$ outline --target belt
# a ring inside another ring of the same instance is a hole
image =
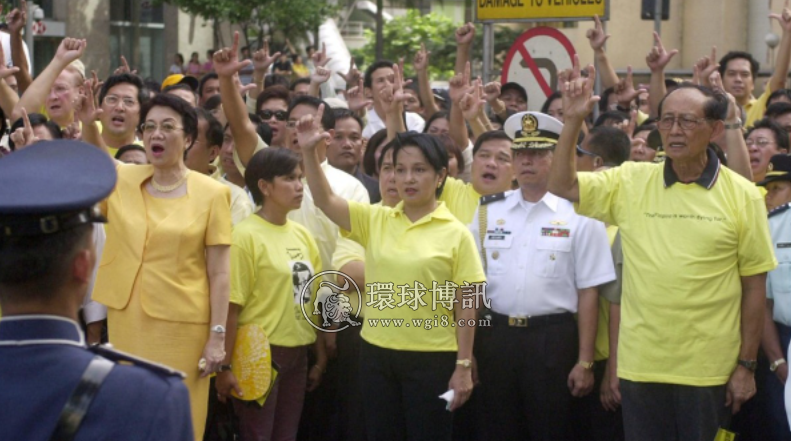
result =
[[[493,326],[506,326],[520,328],[533,328],[556,324],[566,323],[574,321],[574,315],[568,312],[564,313],[553,314],[537,316],[509,316],[497,313],[493,311],[488,311],[483,314],[483,318],[491,318],[491,322]]]

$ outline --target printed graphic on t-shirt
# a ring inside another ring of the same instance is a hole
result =
[[[310,300],[311,292],[310,290],[304,290],[304,287],[313,276],[314,274],[314,270],[310,262],[305,260],[293,260],[289,262],[292,274],[294,300],[295,304],[307,304]],[[302,295],[303,289],[304,291],[304,296]]]

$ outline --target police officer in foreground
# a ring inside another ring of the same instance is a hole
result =
[[[84,336],[75,320],[90,281],[96,257],[92,237],[93,222],[104,221],[93,206],[110,194],[116,182],[116,169],[106,154],[82,142],[60,140],[37,143],[0,160],[0,262],[0,439],[33,441],[48,440],[193,440],[187,388],[182,384],[182,374],[103,348],[86,349]]]
[[[503,440],[563,441],[572,439],[571,399],[589,394],[593,386],[594,343],[597,326],[598,286],[616,279],[607,234],[603,223],[577,215],[571,203],[546,191],[555,147],[563,124],[548,115],[535,112],[521,112],[511,116],[504,124],[504,130],[513,140],[513,169],[520,187],[513,191],[484,197],[470,227],[477,240],[487,277],[487,296],[491,303],[484,317],[491,317],[491,327],[477,326],[475,350],[481,387],[479,404],[484,439]]]

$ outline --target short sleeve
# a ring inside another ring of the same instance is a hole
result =
[[[245,175],[246,166],[242,164],[242,163],[239,157],[236,148],[233,151],[233,159],[236,166],[240,174],[243,176]],[[253,154],[254,154],[263,149],[269,147],[258,134],[257,136],[257,144],[254,150]]]
[[[245,305],[251,294],[255,285],[256,277],[256,264],[253,257],[253,250],[248,249],[250,240],[249,233],[244,230],[236,230],[233,234],[233,240],[230,251],[231,257],[230,298],[230,302],[241,306]]]
[[[231,230],[232,226],[230,208],[230,189],[226,186],[221,186],[212,199],[208,222],[205,237],[205,246],[226,245],[230,245],[231,241]]]
[[[341,271],[339,270],[347,264],[354,261],[365,261],[365,250],[363,246],[356,242],[344,237],[339,237],[337,242],[335,251],[333,255],[331,265],[333,270]]]
[[[615,279],[615,274],[611,250],[605,226],[600,222],[589,219],[583,219],[580,223],[580,228],[574,239],[575,282],[578,289],[596,287]]]
[[[620,304],[621,302],[622,285],[623,277],[623,257],[621,236],[619,230],[611,247],[612,258],[615,271],[616,279],[600,287],[599,294],[609,302],[613,304]]]
[[[739,238],[738,249],[739,276],[746,277],[768,272],[777,267],[777,261],[774,254],[773,245],[769,231],[768,219],[764,200],[758,196],[750,199],[739,213],[738,234]]]
[[[342,237],[350,239],[358,243],[364,247],[366,247],[368,243],[370,235],[370,229],[373,206],[355,201],[348,201],[351,230],[347,231],[341,228],[340,231]]]
[[[618,225],[615,213],[616,205],[620,196],[620,184],[622,177],[623,166],[600,172],[591,173],[587,172],[581,172],[577,173],[579,193],[579,201],[573,205],[578,214],[596,219],[611,225]]]
[[[455,257],[452,279],[455,284],[462,285],[466,282],[471,284],[474,283],[485,282],[486,278],[476,244],[471,232],[466,229],[461,229],[460,240]]]

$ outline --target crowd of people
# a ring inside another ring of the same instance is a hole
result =
[[[344,91],[330,88],[327,52],[308,47],[302,56],[287,40],[288,54],[240,47],[238,32],[231,47],[208,51],[205,63],[194,52],[187,66],[179,53],[165,80],[142,79],[126,61],[102,81],[80,61],[90,42],[64,37],[48,66],[32,78],[22,48],[25,5],[7,15],[11,65],[0,65],[0,109],[6,135],[0,143],[0,439],[352,440],[712,440],[733,431],[743,440],[791,440],[785,398],[791,330],[791,209],[791,92],[787,82],[791,59],[791,8],[769,16],[783,28],[773,72],[760,95],[756,93],[759,64],[749,52],[731,51],[718,59],[715,48],[692,66],[692,78],[666,78],[665,68],[678,51],[665,48],[658,33],[646,57],[651,83],[635,86],[631,67],[619,78],[603,49],[608,38],[597,16],[587,34],[597,66],[574,63],[538,111],[528,111],[528,96],[522,84],[485,81],[470,74],[475,26],[463,23],[455,32],[455,74],[446,90],[431,89],[430,53],[422,46],[412,60],[417,77],[404,79],[404,60],[378,60],[361,71],[351,61]],[[599,97],[592,92],[597,76],[604,89]]]

